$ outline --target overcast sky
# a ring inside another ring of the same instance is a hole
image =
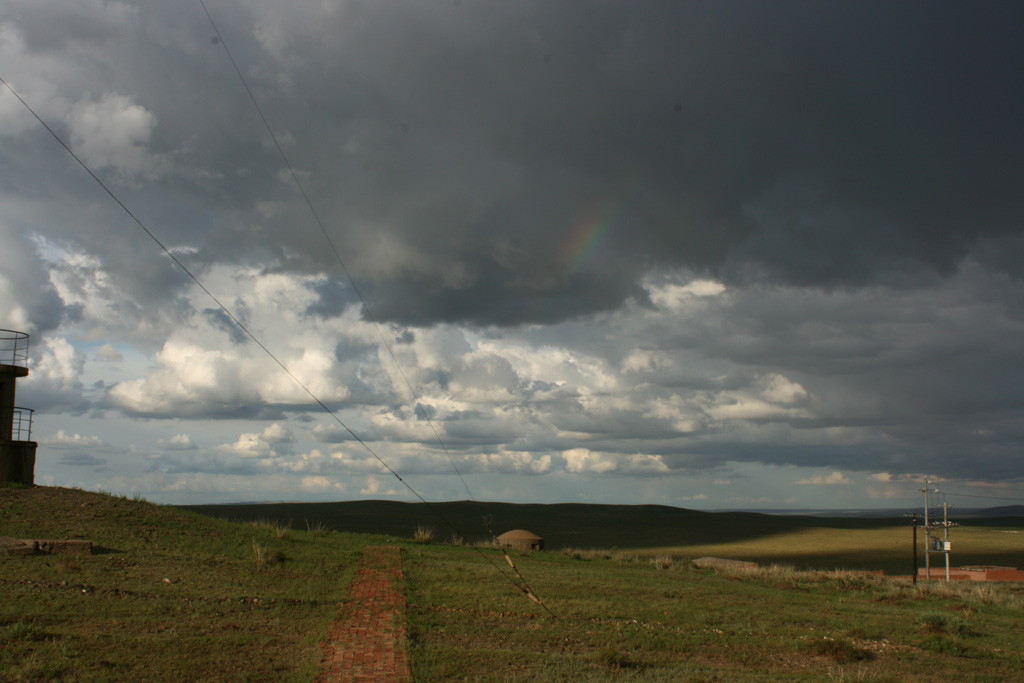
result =
[[[946,490],[993,498],[950,497],[957,506],[995,505],[1024,500],[1024,5],[1017,2],[717,2],[502,0],[205,0],[216,29],[198,0],[5,0],[0,6],[0,75],[231,314],[221,309],[73,159],[7,88],[0,88],[0,326],[31,333],[30,376],[18,385],[18,404],[36,409],[37,483],[130,493],[170,503],[269,500],[416,499],[378,457],[427,500],[653,503],[705,509],[919,507],[925,475]],[[259,347],[261,343],[337,417],[337,421]]]

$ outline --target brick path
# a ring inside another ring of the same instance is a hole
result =
[[[336,620],[329,628],[323,651],[317,683],[413,683],[407,644],[406,609],[401,562],[401,549],[397,547],[366,547],[363,554],[362,566],[350,587],[348,596]]]

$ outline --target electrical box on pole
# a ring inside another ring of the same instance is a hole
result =
[[[930,563],[930,553],[942,553],[945,558],[945,579],[948,584],[950,572],[950,565],[951,543],[949,536],[950,528],[959,525],[948,520],[948,504],[943,502],[943,518],[941,522],[929,520],[929,493],[941,493],[938,489],[930,490],[930,481],[926,478],[924,491],[925,497],[925,538],[924,547],[925,553],[926,579],[931,580]],[[931,532],[942,529],[941,535]]]

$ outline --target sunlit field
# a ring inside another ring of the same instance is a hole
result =
[[[832,520],[710,514],[656,507],[482,505],[497,511],[487,523],[505,528],[514,512],[539,534],[546,518],[555,538],[577,539],[539,552],[505,554],[492,545],[448,533],[414,506],[384,503],[376,520],[402,533],[366,534],[337,529],[347,503],[299,508],[266,505],[254,519],[217,519],[128,497],[42,487],[0,489],[0,536],[91,539],[98,546],[95,555],[0,556],[0,681],[314,681],[320,645],[345,596],[365,545],[396,543],[403,547],[410,648],[416,681],[889,681],[1024,681],[1024,638],[1018,629],[1024,598],[1021,584],[921,583],[835,570],[910,566],[910,528],[882,520]],[[1021,530],[1005,524],[956,529],[958,558],[1019,559]],[[705,554],[759,561],[759,568],[700,568],[691,561]],[[464,502],[441,512],[468,527],[480,511]],[[641,526],[629,548],[620,535],[630,521]],[[669,542],[653,543],[660,523]],[[700,527],[667,523],[688,518]],[[371,502],[356,507],[369,516]],[[696,540],[679,542],[684,531]],[[571,518],[574,528],[558,528]]]

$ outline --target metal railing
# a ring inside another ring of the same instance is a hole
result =
[[[0,329],[0,364],[14,365],[16,366],[27,367],[29,347],[29,335],[26,333],[12,330]]]
[[[11,441],[31,441],[31,433],[34,409],[15,407],[12,410],[12,418]]]

